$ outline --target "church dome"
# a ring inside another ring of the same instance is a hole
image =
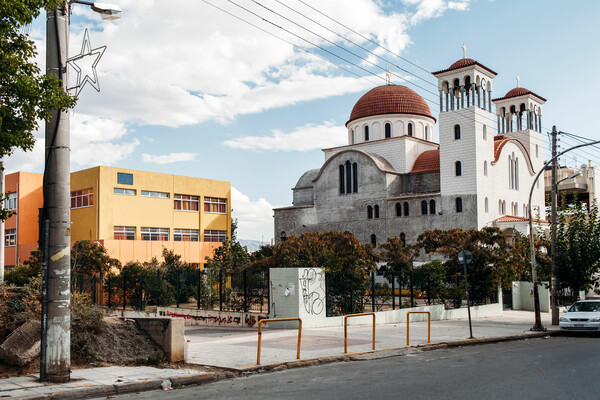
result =
[[[448,69],[448,70],[452,70],[457,69],[468,66],[477,64],[478,63],[474,60],[469,58],[462,58],[452,64]]]
[[[494,99],[492,100],[494,101],[498,100],[502,100],[516,97],[526,95],[532,95],[538,98],[544,102],[546,101],[546,99],[527,89],[526,88],[517,86],[506,93],[506,95],[500,98]]]
[[[353,108],[350,117],[346,125],[355,120],[366,117],[387,114],[409,114],[425,116],[435,120],[428,105],[424,99],[414,91],[404,86],[391,84],[377,87],[369,91],[360,98]]]

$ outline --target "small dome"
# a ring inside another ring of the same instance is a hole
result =
[[[523,87],[515,87],[506,93],[506,95],[500,98],[494,99],[492,101],[507,99],[520,96],[527,95],[532,95],[538,98],[544,102],[546,101],[546,99],[527,89]]]
[[[440,152],[439,149],[425,151],[419,155],[415,162],[411,171],[411,173],[421,172],[436,171],[440,171]]]
[[[300,177],[295,186],[293,189],[300,189],[314,186],[313,180],[318,174],[320,170],[321,169],[312,169],[307,171]]]
[[[451,70],[460,68],[468,66],[477,64],[478,63],[474,60],[469,58],[462,58],[452,64],[447,70]]]
[[[351,122],[357,119],[365,117],[387,114],[410,114],[421,115],[435,120],[428,105],[424,99],[414,91],[404,86],[398,85],[382,85],[371,90],[362,96],[355,105],[346,126]]]

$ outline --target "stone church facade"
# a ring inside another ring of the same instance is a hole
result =
[[[361,242],[377,246],[392,236],[399,236],[408,243],[414,242],[422,231],[434,229],[499,227],[510,237],[516,232],[527,233],[529,191],[536,175],[544,165],[543,142],[541,119],[544,98],[518,85],[503,96],[492,99],[493,78],[498,74],[475,60],[464,57],[446,69],[432,73],[438,80],[440,107],[437,120],[423,98],[405,86],[388,84],[374,88],[362,96],[355,105],[346,124],[348,131],[348,145],[323,150],[325,158],[323,166],[304,172],[293,189],[293,206],[274,209],[276,243],[291,235],[317,231],[352,231]],[[544,219],[544,184],[539,181],[533,189],[532,206],[534,218]],[[432,141],[435,123],[439,123],[439,143]],[[491,104],[497,106],[493,114]]]

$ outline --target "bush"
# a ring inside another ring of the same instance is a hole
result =
[[[17,265],[6,273],[5,278],[6,284],[11,285],[20,286],[24,286],[28,284],[34,277],[40,276],[41,272],[37,265],[25,263],[27,264],[23,264]]]
[[[92,303],[89,294],[73,294],[71,297],[71,349],[74,354],[80,358],[90,360],[96,359],[96,354],[90,345],[94,340],[94,336],[102,331],[105,326],[103,319],[104,316],[102,311]]]

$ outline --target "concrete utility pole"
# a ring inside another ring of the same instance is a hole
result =
[[[555,260],[556,258],[556,233],[557,211],[557,160],[556,156],[557,138],[557,131],[556,126],[553,125],[551,135],[552,139],[551,148],[553,161],[552,165],[551,192],[551,301],[552,325],[559,325],[559,317],[557,291],[556,264]]]
[[[49,221],[48,235],[45,239],[48,252],[45,256],[48,260],[46,289],[47,297],[47,329],[41,334],[46,336],[46,349],[42,349],[45,358],[40,371],[41,379],[58,383],[70,381],[70,230],[70,124],[68,111],[53,110],[51,119],[46,122],[45,149],[45,167],[43,187],[44,197],[44,219]],[[64,91],[67,91],[68,28],[69,20],[68,6],[65,0],[54,9],[47,11],[46,73],[57,76],[60,80]]]

